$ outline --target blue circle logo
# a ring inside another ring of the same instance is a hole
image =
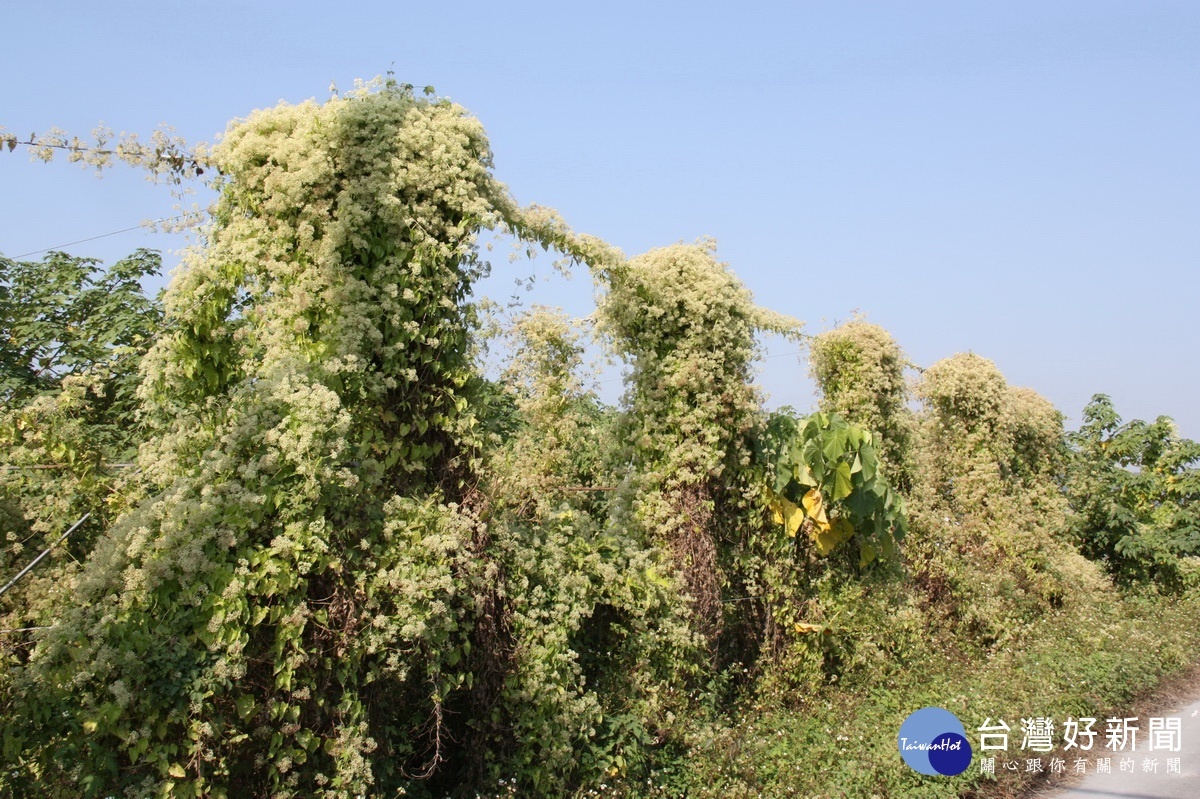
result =
[[[904,762],[917,772],[933,776],[952,776],[960,774],[968,768],[973,754],[964,726],[954,714],[942,708],[934,707],[925,707],[910,714],[901,726],[898,736],[898,747]]]

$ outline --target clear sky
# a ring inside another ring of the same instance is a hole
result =
[[[1185,436],[1200,438],[1197,304],[1200,299],[1200,3],[1146,0],[1047,2],[656,2],[238,2],[39,2],[0,2],[0,125],[21,136],[55,125],[83,134],[101,120],[116,129],[147,133],[164,121],[188,139],[211,140],[233,118],[276,102],[328,97],[328,89],[392,70],[400,81],[433,86],[477,115],[490,135],[497,173],[520,200],[554,206],[578,230],[601,236],[630,254],[707,235],[762,304],[806,321],[814,333],[860,311],[889,330],[917,365],[969,350],[994,359],[1012,384],[1033,386],[1074,420],[1093,392],[1110,393],[1124,418],[1173,415]],[[17,153],[0,156],[0,252],[13,257],[173,214],[170,195],[131,172],[114,171],[99,180],[64,161],[42,166]],[[761,380],[773,403],[810,407],[813,389],[792,346],[773,341]],[[177,248],[180,240],[133,231],[66,248],[111,260],[139,246]],[[582,274],[572,282],[544,281],[527,299],[589,313],[590,282]],[[491,283],[505,296],[509,279],[530,272],[500,257]]]

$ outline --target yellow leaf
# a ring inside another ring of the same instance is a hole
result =
[[[824,499],[819,489],[813,488],[808,491],[802,499],[803,506],[809,518],[813,519],[814,523],[823,528],[827,528],[829,524],[824,505]]]
[[[799,529],[803,521],[804,515],[798,506],[781,496],[777,500],[785,530],[788,536],[794,537]]]
[[[783,524],[788,535],[794,537],[803,520],[803,514],[796,505],[780,494],[776,493],[768,488],[767,493],[770,500],[770,506],[773,521],[778,524]]]
[[[183,779],[186,775],[184,768],[178,764],[172,764],[169,769],[168,772],[170,776],[179,779]]]
[[[826,557],[840,544],[851,537],[854,531],[852,526],[846,518],[838,518],[823,528],[815,527],[811,536],[819,554]]]
[[[815,529],[811,537],[820,556],[826,556],[831,553],[836,544],[830,531],[822,531]]]
[[[85,734],[92,734],[96,730],[98,726],[96,721],[85,721],[82,726]]]
[[[827,625],[805,623],[801,622],[794,625],[795,631],[798,633],[804,634],[821,633],[827,630]]]

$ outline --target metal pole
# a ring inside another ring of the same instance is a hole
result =
[[[0,588],[0,595],[4,594],[26,574],[30,571],[56,546],[61,543],[85,522],[90,518],[92,512],[88,512],[74,524],[56,541],[44,550],[30,563],[20,572],[14,577],[2,588]]]

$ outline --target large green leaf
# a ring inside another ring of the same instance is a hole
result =
[[[850,465],[843,461],[838,463],[834,471],[833,491],[832,496],[833,501],[839,501],[851,495],[852,489],[851,471]]]
[[[847,447],[847,431],[844,429],[833,429],[831,428],[824,438],[822,450],[826,458],[833,461],[846,451]]]

